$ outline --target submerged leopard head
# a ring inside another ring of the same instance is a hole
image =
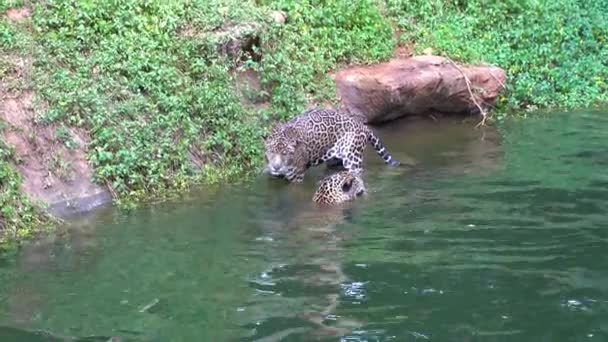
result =
[[[277,125],[270,134],[264,141],[267,164],[266,171],[275,177],[286,178],[290,181],[297,176],[305,166],[308,160],[305,147],[303,143],[298,130],[294,127],[286,125]]]
[[[313,197],[314,202],[322,204],[336,204],[354,200],[358,197],[363,195],[366,191],[364,183],[359,172],[341,171],[326,177],[319,182],[319,186]]]

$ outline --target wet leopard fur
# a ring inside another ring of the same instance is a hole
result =
[[[351,201],[364,194],[366,190],[364,183],[359,173],[355,173],[347,171],[341,171],[332,174],[322,179],[313,197],[313,201],[320,204],[337,204]]]
[[[272,176],[285,178],[291,182],[302,182],[305,173],[308,168],[328,162],[333,164],[337,161],[341,161],[344,168],[350,171],[356,171],[362,168],[363,153],[365,146],[369,142],[387,165],[394,166],[400,165],[385,148],[383,144],[370,128],[350,116],[331,109],[312,109],[304,112],[288,122],[275,126],[272,132],[264,141],[267,161],[267,170]]]

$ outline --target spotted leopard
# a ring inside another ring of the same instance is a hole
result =
[[[341,171],[329,175],[322,179],[313,197],[313,201],[320,204],[336,204],[351,201],[364,194],[366,190],[365,186],[360,174],[349,171]]]
[[[380,140],[367,125],[339,111],[330,109],[312,109],[304,112],[288,122],[275,126],[269,136],[264,140],[267,162],[266,171],[276,177],[285,178],[291,182],[302,182],[307,169],[325,162],[335,164],[336,161],[341,161],[343,166],[347,170],[354,171],[362,169],[363,152],[368,141],[388,166],[397,166],[401,163],[394,159]]]

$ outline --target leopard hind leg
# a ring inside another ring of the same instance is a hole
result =
[[[341,159],[334,157],[332,158],[331,158],[325,162],[327,166],[328,169],[339,169],[344,168],[343,163],[343,162]]]
[[[336,154],[336,157],[342,160],[343,167],[347,170],[355,172],[361,170],[363,166],[363,150],[365,146],[365,139],[350,139],[342,143]]]

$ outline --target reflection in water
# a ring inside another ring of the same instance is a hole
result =
[[[86,273],[90,268],[99,252],[98,244],[95,238],[95,225],[76,225],[71,229],[63,229],[51,235],[47,235],[27,243],[22,248],[22,257],[18,259],[18,266],[21,272],[49,278],[65,272],[75,272]],[[12,292],[8,298],[8,312],[16,326],[22,325],[27,326],[31,319],[37,319],[48,303],[46,294],[34,290],[38,284],[26,282]]]
[[[263,176],[250,183],[209,189],[191,194],[177,202],[159,204],[130,213],[100,212],[73,223],[59,235],[42,238],[25,247],[17,257],[0,261],[0,340],[46,341],[32,331],[52,332],[52,336],[73,336],[81,339],[119,336],[126,341],[363,341],[608,341],[608,258],[605,253],[607,246],[608,177],[605,172],[608,116],[589,112],[507,122],[497,131],[446,121],[399,122],[379,129],[379,133],[392,153],[405,164],[400,168],[388,168],[368,150],[365,178],[369,195],[345,206],[320,210],[310,202],[318,179],[330,172],[323,167],[312,169],[303,184],[293,185]]]
[[[255,317],[256,321],[265,321],[254,328],[254,334],[248,338],[257,341],[277,341],[286,338],[306,337],[313,338],[347,336],[353,329],[363,324],[340,316],[336,312],[342,290],[348,292],[348,278],[343,271],[341,264],[342,241],[348,238],[347,234],[339,229],[346,219],[353,206],[351,202],[322,209],[312,204],[304,205],[294,217],[268,217],[265,226],[267,231],[257,239],[267,244],[281,245],[281,248],[290,252],[273,261],[277,266],[265,271],[251,281],[253,287],[259,291],[248,306],[256,305],[256,301],[266,301],[269,296],[277,298],[277,310],[262,313],[267,317]],[[292,284],[305,288],[304,295],[296,299],[304,301],[304,307],[296,311],[289,305],[285,305],[296,295],[290,295]],[[273,327],[277,321],[283,321],[278,332]],[[286,318],[292,318],[286,323]],[[286,312],[280,308],[287,308]]]

